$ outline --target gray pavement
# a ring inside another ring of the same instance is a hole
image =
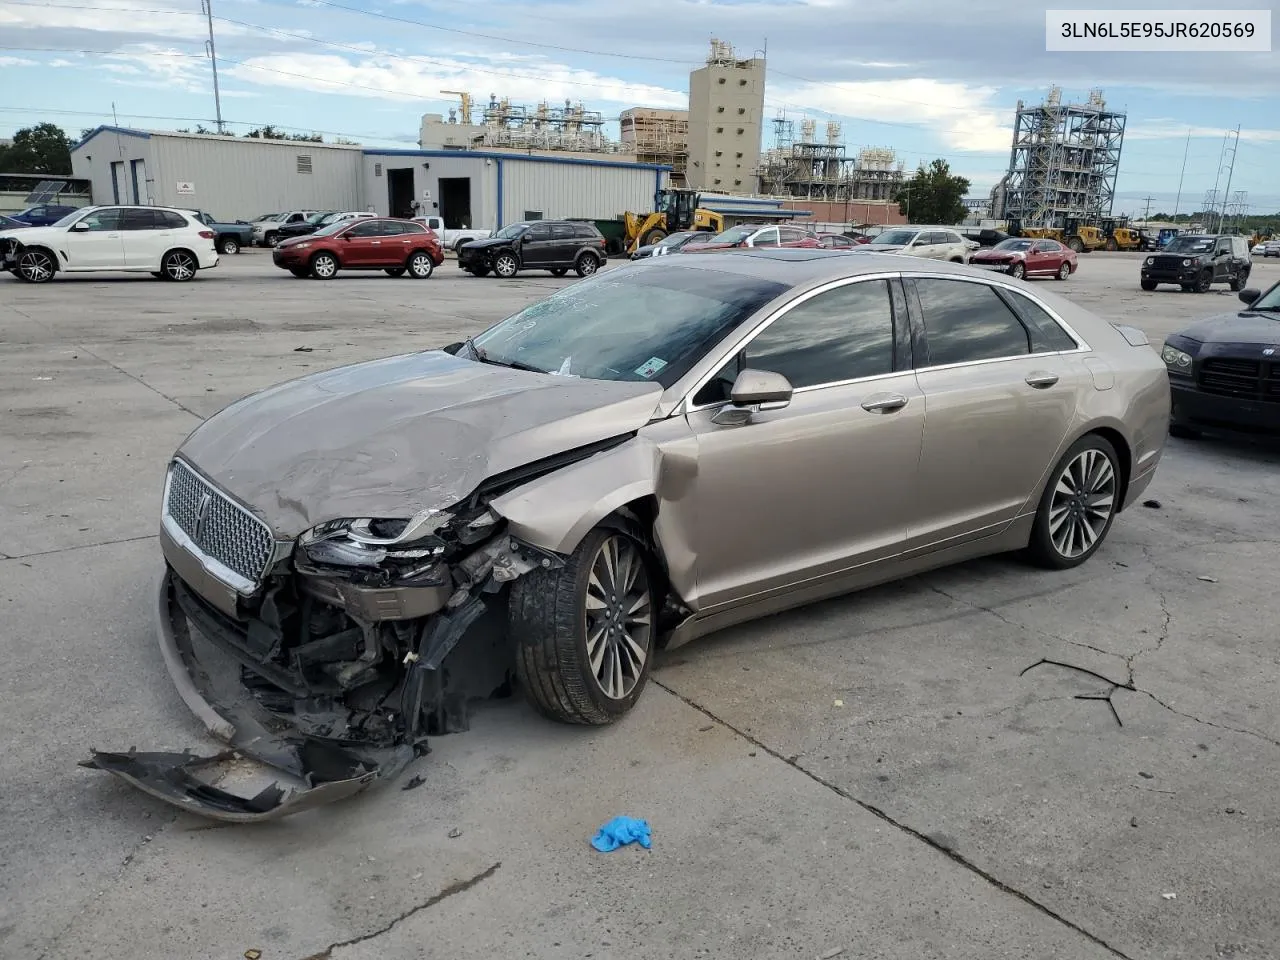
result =
[[[635,713],[610,730],[568,729],[539,720],[519,700],[483,706],[468,733],[434,740],[418,790],[386,789],[272,825],[226,827],[176,813],[105,776],[76,767],[90,749],[208,747],[170,684],[152,635],[159,488],[168,454],[199,421],[242,394],[315,369],[448,343],[567,283],[536,274],[510,282],[465,277],[449,262],[428,282],[355,274],[327,283],[294,280],[251,251],[184,286],[131,277],[75,278],[38,288],[0,277],[0,730],[0,957],[236,958],[257,949],[265,960],[534,957],[898,958],[1260,958],[1280,955],[1280,919],[1273,906],[1280,841],[1274,798],[1280,790],[1279,536],[1274,522],[1280,447],[1174,439],[1149,494],[1162,505],[1123,514],[1102,551],[1081,569],[1049,575],[997,557],[725,631],[665,656]],[[1135,255],[1094,253],[1068,283],[1044,283],[1110,318],[1137,324],[1156,339],[1194,317],[1235,309],[1234,294],[1141,293]],[[600,822],[622,812],[650,819],[655,848],[598,855],[586,843]],[[1252,286],[1280,280],[1280,264],[1257,261]]]

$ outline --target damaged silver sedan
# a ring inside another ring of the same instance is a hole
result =
[[[1163,364],[1139,331],[1115,326],[1022,282],[958,266],[839,251],[755,250],[614,269],[568,287],[460,344],[309,375],[240,400],[199,426],[177,450],[165,480],[160,538],[165,562],[157,609],[162,653],[185,701],[228,749],[223,755],[97,752],[84,765],[108,771],[177,806],[222,820],[265,820],[349,795],[401,772],[435,736],[467,729],[469,704],[519,689],[542,714],[565,723],[606,724],[626,714],[643,691],[656,651],[749,619],[988,553],[1021,550],[1051,569],[1079,565],[1099,548],[1116,516],[1150,484],[1166,438],[1170,393]],[[268,772],[250,789],[231,789],[249,759]]]

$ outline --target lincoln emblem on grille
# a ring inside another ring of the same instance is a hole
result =
[[[1261,353],[1265,356],[1271,356],[1275,354],[1275,348],[1268,347],[1263,349]]]
[[[194,528],[193,533],[193,540],[198,544],[202,543],[202,535],[204,526],[210,506],[212,502],[212,495],[207,491],[202,494],[197,508]]]

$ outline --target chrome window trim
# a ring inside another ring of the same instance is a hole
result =
[[[189,463],[182,458],[174,457],[166,473],[162,504],[162,525],[166,533],[182,548],[192,555],[207,573],[246,598],[256,591],[258,583],[247,579],[204,552],[181,528],[169,513],[169,496],[174,464],[179,463],[229,505],[266,531],[273,547],[263,571],[264,576],[278,557],[280,545],[267,524],[207,479]]]
[[[709,404],[694,405],[693,398],[715,375],[727,359],[742,350],[750,341],[791,310],[818,295],[851,284],[876,280],[887,281],[894,279],[933,279],[956,280],[1001,288],[1026,297],[1046,312],[1077,345],[1074,350],[1046,351],[923,367],[913,364],[911,369],[796,388],[794,392],[799,393],[885,379],[908,374],[950,370],[973,366],[1001,363],[1033,357],[1068,356],[1091,352],[1091,347],[1072,326],[1040,298],[996,277],[972,276],[927,271],[873,273],[836,279],[817,286],[784,305],[738,338],[730,349],[722,349],[709,370],[698,377],[672,410],[673,417],[724,405],[722,401]],[[1014,314],[1015,319],[1022,323],[1021,318]]]

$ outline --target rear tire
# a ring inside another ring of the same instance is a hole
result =
[[[320,252],[315,255],[310,262],[310,276],[316,279],[326,280],[331,279],[335,276],[338,270],[338,262],[332,254],[325,252]]]
[[[165,279],[174,282],[187,282],[194,279],[199,268],[198,260],[193,253],[185,249],[171,250],[162,258],[161,271]]]
[[[1090,558],[1104,542],[1113,522],[1120,503],[1122,480],[1118,456],[1112,444],[1100,435],[1090,434],[1080,439],[1065,453],[1052,472],[1039,504],[1027,553],[1031,562],[1048,569],[1063,570],[1078,566]]]
[[[1068,262],[1064,261],[1060,266],[1056,276],[1059,281],[1067,281],[1071,275],[1071,268]]]
[[[604,524],[592,530],[559,569],[535,569],[513,583],[508,605],[509,636],[516,638],[516,675],[528,701],[543,715],[564,723],[603,725],[617,720],[632,708],[646,685],[654,652],[656,603],[654,565],[645,545],[630,532]]]
[[[236,238],[230,237],[224,237],[219,244],[219,252],[224,255],[234,255],[240,253],[240,243]]]
[[[1119,248],[1118,244],[1114,237],[1112,237],[1107,239],[1105,246],[1106,250],[1110,252],[1116,252]]]
[[[415,279],[427,279],[431,277],[435,266],[429,254],[425,251],[419,250],[411,254],[407,262],[407,269],[410,276]]]
[[[1068,240],[1066,245],[1072,250],[1078,254],[1084,251],[1084,246],[1082,241],[1077,237],[1073,237]]]
[[[595,255],[588,253],[581,254],[575,264],[575,270],[578,276],[584,278],[595,274],[598,270],[600,265],[600,261]]]
[[[1249,275],[1249,271],[1244,271],[1230,282],[1230,289],[1234,292],[1242,291],[1246,288]]]

